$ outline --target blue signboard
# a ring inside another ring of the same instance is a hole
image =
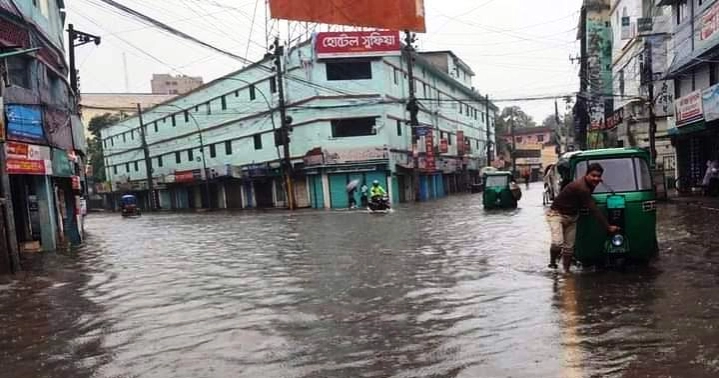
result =
[[[7,131],[8,139],[12,139],[35,142],[44,142],[45,138],[42,121],[42,112],[40,107],[28,105],[6,105],[7,125]]]
[[[417,126],[415,129],[418,137],[426,136],[431,128],[429,127],[421,126]]]

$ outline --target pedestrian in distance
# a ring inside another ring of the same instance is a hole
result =
[[[365,208],[368,206],[368,193],[369,189],[365,182],[363,183],[360,190],[361,192],[361,196],[360,198],[362,207]]]
[[[592,193],[601,182],[604,171],[603,167],[597,163],[591,163],[584,176],[566,185],[556,197],[546,215],[546,219],[549,225],[551,233],[550,261],[549,268],[557,269],[557,260],[561,257],[565,273],[570,271],[576,236],[576,229],[580,210],[586,208],[599,222],[602,227],[609,233],[616,233],[620,228],[609,224],[606,218],[598,208],[592,197]]]

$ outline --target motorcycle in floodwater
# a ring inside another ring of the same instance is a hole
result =
[[[381,197],[376,197],[372,198],[368,205],[368,211],[371,213],[378,213],[382,214],[389,213],[391,210],[389,199],[386,195]]]

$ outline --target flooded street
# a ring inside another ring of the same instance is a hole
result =
[[[583,272],[565,278],[546,269],[549,233],[543,217],[540,184],[535,183],[514,212],[484,213],[480,195],[457,196],[429,203],[401,205],[393,214],[377,216],[355,211],[324,211],[155,214],[127,220],[116,214],[89,215],[86,246],[72,253],[45,257],[34,270],[0,284],[0,377],[10,377],[485,377],[714,377],[719,376],[719,254],[715,211],[666,204],[659,209],[661,258],[653,268],[623,272]]]

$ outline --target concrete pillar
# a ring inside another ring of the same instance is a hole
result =
[[[54,189],[49,176],[37,176],[35,179],[36,191],[38,202],[38,212],[41,223],[41,245],[43,251],[53,251],[57,249],[57,218],[55,202]]]
[[[219,183],[217,184],[218,190],[218,204],[220,209],[226,209],[227,207],[227,195],[226,190],[225,183]]]
[[[202,189],[200,186],[196,186],[194,187],[193,188],[193,194],[194,198],[195,208],[200,209],[202,208]]]
[[[393,179],[391,174],[388,174],[386,180],[387,193],[389,198],[390,204],[394,204],[395,203],[394,199],[393,184]]]
[[[331,207],[331,198],[330,193],[329,178],[327,173],[322,173],[322,179],[321,177],[322,184],[324,201],[324,205],[326,209],[330,209]]]

